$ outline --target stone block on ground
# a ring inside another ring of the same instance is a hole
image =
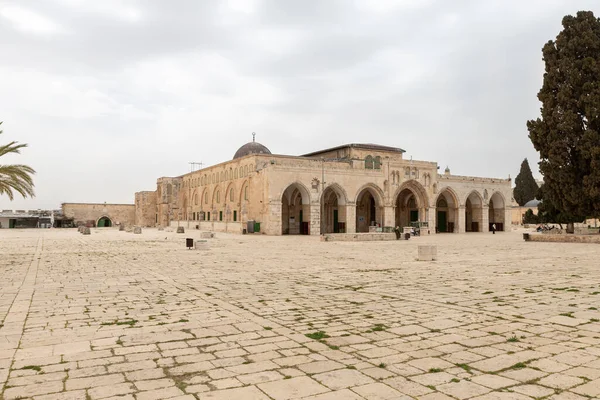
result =
[[[140,227],[134,227],[133,232],[135,234],[141,234],[142,232],[142,228]]]
[[[433,245],[419,245],[418,248],[418,261],[433,261],[437,259],[437,246]]]
[[[90,235],[91,233],[90,229],[89,227],[85,227],[83,228],[81,233],[84,235]]]
[[[208,239],[215,238],[215,233],[213,232],[202,232],[201,234],[201,238],[204,239]]]
[[[175,232],[180,233],[185,233],[185,231],[184,227],[177,227],[177,231]]]
[[[208,240],[204,240],[197,240],[195,243],[195,249],[198,250],[206,250],[209,248],[209,244]]]

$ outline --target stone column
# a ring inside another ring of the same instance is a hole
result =
[[[272,235],[282,235],[282,202],[275,200],[270,200],[268,208],[268,225],[266,228],[266,233]]]
[[[346,233],[356,233],[356,204],[354,203],[347,203],[346,206]]]
[[[466,228],[465,224],[466,218],[466,210],[465,206],[460,206],[458,210],[458,220],[455,225],[455,228],[458,233],[466,233]]]
[[[480,231],[483,232],[489,232],[489,206],[483,206],[482,209],[482,218]]]
[[[436,232],[436,208],[431,206],[428,210],[428,218],[429,230],[430,234],[435,234]]]
[[[512,230],[512,212],[510,208],[505,208],[504,215],[505,213],[504,222],[504,231],[509,232]]]
[[[310,225],[309,229],[310,231],[310,235],[321,235],[321,208],[320,203],[311,203],[310,208]]]
[[[385,206],[384,209],[384,222],[383,226],[386,227],[395,227],[395,217],[394,208],[396,207],[390,206]]]

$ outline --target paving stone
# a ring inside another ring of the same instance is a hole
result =
[[[313,375],[312,378],[318,381],[332,390],[337,390],[353,386],[366,384],[374,382],[373,379],[355,370],[347,369],[341,369]]]
[[[308,377],[295,377],[297,378],[286,379],[281,381],[277,381],[259,384],[256,386],[259,388],[272,398],[276,400],[284,400],[305,397],[330,391],[328,388],[320,384],[314,380]]]
[[[198,396],[200,400],[230,400],[234,399],[255,400],[269,400],[269,397],[259,390],[254,386],[247,386],[249,387],[238,388],[223,390],[216,391],[208,393],[199,393]]]
[[[368,399],[375,400],[409,400],[412,398],[403,394],[387,385],[380,383],[372,383],[364,385],[353,387],[352,390],[357,393],[361,396]]]

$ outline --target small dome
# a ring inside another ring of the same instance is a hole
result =
[[[532,199],[534,200],[531,200],[526,203],[525,203],[523,207],[527,207],[531,208],[534,207],[538,207],[538,205],[542,202],[536,199]]]
[[[234,159],[240,158],[252,154],[271,154],[270,150],[266,146],[254,141],[247,143],[238,149],[233,158]]]

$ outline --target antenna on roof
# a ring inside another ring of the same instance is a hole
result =
[[[255,142],[255,138],[256,134],[255,132],[252,132],[253,140],[253,142]]]
[[[200,170],[204,164],[201,162],[189,162],[188,165],[189,163],[191,167],[191,171],[189,172],[194,172],[195,168],[195,166],[200,166]]]

